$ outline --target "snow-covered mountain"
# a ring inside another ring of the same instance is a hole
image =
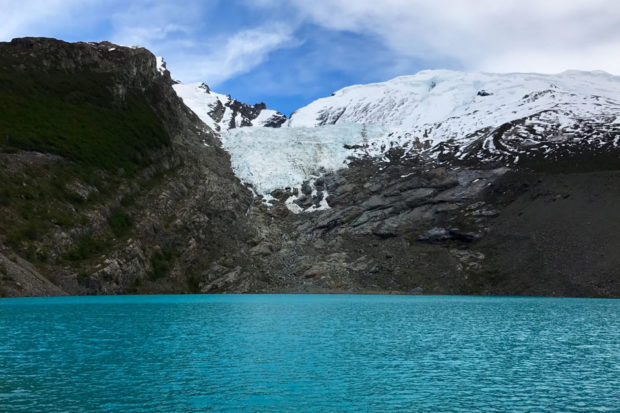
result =
[[[386,82],[348,87],[338,91],[330,97],[320,99],[293,113],[288,123],[290,127],[353,123],[383,126],[390,131],[379,139],[370,142],[364,150],[375,157],[394,147],[403,147],[406,153],[424,151],[436,157],[449,153],[460,159],[475,157],[482,160],[509,158],[513,161],[520,155],[536,149],[547,153],[559,144],[575,143],[601,146],[620,143],[620,78],[604,72],[587,72],[569,71],[554,75],[512,73],[506,74],[468,73],[440,70],[419,72],[415,75],[399,77]]]
[[[279,128],[262,127],[277,114],[261,105],[247,105],[211,91],[204,85],[175,85],[164,63],[145,49],[102,43],[72,43],[46,38],[23,38],[0,43],[1,78],[0,101],[20,103],[0,112],[0,242],[0,295],[167,293],[336,293],[388,292],[444,294],[620,297],[620,151],[618,78],[607,74],[571,72],[553,76],[518,74],[494,75],[436,71],[399,78],[385,83],[347,88],[297,111],[290,121],[278,114]],[[108,116],[88,109],[96,95]],[[83,248],[85,238],[106,248]],[[73,121],[84,126],[79,131],[65,128]],[[240,179],[265,198],[254,197]],[[196,112],[196,117],[176,94]]]
[[[507,74],[469,73],[442,70],[429,70],[379,83],[346,87],[325,98],[319,99],[294,112],[286,124],[282,114],[256,106],[244,105],[255,110],[243,112],[235,109],[240,104],[226,96],[213,93],[204,84],[175,85],[175,89],[187,105],[210,126],[221,133],[222,144],[231,153],[234,170],[243,181],[252,184],[258,193],[265,195],[278,188],[300,187],[303,181],[315,178],[325,171],[344,167],[351,158],[371,157],[381,161],[388,161],[390,157],[418,157],[429,162],[469,162],[514,165],[529,157],[553,158],[562,154],[585,149],[606,150],[620,146],[620,77],[603,72],[587,72],[569,71],[554,75],[511,73]],[[279,130],[264,127],[283,124]]]
[[[271,127],[278,127],[286,121],[286,116],[276,111],[267,109],[264,103],[249,105],[234,99],[229,95],[215,93],[204,83],[183,84],[179,83],[173,86],[178,96],[182,98],[185,104],[189,107],[212,129],[217,132],[240,127],[252,126]]]

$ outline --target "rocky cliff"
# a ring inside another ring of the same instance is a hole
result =
[[[228,156],[211,130],[181,103],[173,89],[169,73],[158,70],[155,57],[145,49],[121,47],[107,43],[66,43],[50,39],[28,38],[0,44],[2,86],[2,109],[0,166],[2,194],[0,229],[0,288],[3,295],[88,294],[113,294],[133,292],[198,292],[202,272],[217,260],[252,268],[237,252],[249,249],[256,231],[245,215],[252,203],[252,195],[232,173]]]
[[[426,73],[383,85],[346,89],[296,112],[290,120],[259,105],[246,105],[201,85],[179,85],[146,49],[121,47],[108,43],[66,43],[51,39],[26,38],[0,44],[0,294],[15,295],[228,292],[388,292],[594,296],[620,297],[620,208],[620,139],[614,77],[602,74],[605,82],[575,82],[531,76],[527,79],[485,78],[464,79],[454,72]],[[283,159],[262,156],[274,152]]]

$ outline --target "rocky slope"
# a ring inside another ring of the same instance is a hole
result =
[[[253,245],[256,229],[245,217],[253,196],[231,172],[228,154],[220,148],[217,138],[177,97],[168,72],[158,70],[155,57],[145,49],[121,47],[107,43],[66,43],[50,39],[28,38],[0,44],[1,74],[7,82],[2,89],[2,150],[0,164],[2,198],[0,228],[0,292],[5,295],[86,294],[141,292],[197,292],[203,271],[216,260],[246,264],[242,253]],[[13,128],[28,123],[38,126],[36,130]],[[134,126],[141,118],[150,120],[139,129]],[[63,117],[56,111],[60,107],[67,116]],[[113,146],[106,144],[112,139],[118,140]],[[232,257],[239,249],[241,256]]]
[[[288,264],[275,269],[297,289],[309,288],[420,291],[436,293],[467,293],[618,296],[620,275],[615,250],[620,244],[616,231],[620,153],[620,78],[601,72],[566,72],[559,75],[517,74],[474,74],[445,71],[427,71],[382,83],[349,87],[296,111],[280,130],[252,127],[223,132],[224,147],[231,152],[234,171],[272,206],[269,211],[288,226],[289,245],[270,246],[278,260]]]
[[[264,103],[250,105],[240,102],[229,95],[224,95],[213,92],[205,83],[185,84],[178,83],[172,86],[180,98],[213,130],[218,132],[241,127],[253,126],[278,127],[287,121],[286,116],[279,112],[267,109]]]
[[[619,78],[601,73],[565,73],[557,76],[465,74],[445,71],[423,73],[378,84],[347,88],[297,111],[290,120],[260,104],[250,106],[210,91],[206,84],[184,85],[173,82],[161,61],[144,49],[121,47],[107,43],[66,43],[50,39],[28,38],[0,44],[0,136],[0,293],[7,295],[94,294],[176,292],[389,292],[595,296],[620,297],[620,217]]]

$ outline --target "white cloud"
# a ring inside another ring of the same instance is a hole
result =
[[[272,51],[293,44],[293,33],[291,27],[284,23],[267,24],[260,22],[253,28],[228,29],[223,32],[211,31],[204,17],[217,18],[217,0],[187,0],[181,3],[173,0],[134,0],[126,2],[122,0],[112,0],[105,2],[97,0],[0,0],[0,8],[4,14],[4,22],[0,29],[0,40],[9,40],[14,37],[29,36],[43,36],[62,37],[74,32],[79,40],[108,40],[126,46],[139,45],[165,57],[174,76],[184,81],[204,81],[214,85],[250,70],[263,62]],[[101,38],[80,38],[79,33],[87,32],[88,26],[102,25],[108,27],[107,31],[98,34]]]
[[[490,72],[512,72],[516,71],[525,72],[558,73],[568,69],[589,70],[603,70],[613,74],[620,74],[620,62],[619,53],[620,47],[617,42],[584,47],[583,49],[548,52],[543,50],[516,50],[486,58],[476,66]]]
[[[171,1],[163,1],[155,2],[148,0],[135,0],[123,7],[114,8],[108,18],[111,26],[110,41],[123,45],[132,46],[136,45],[148,48],[175,48],[193,46],[186,42],[195,37],[194,31],[200,27],[201,7],[207,5],[195,0],[185,1],[182,6]],[[174,47],[171,43],[177,43]]]
[[[247,0],[245,9],[241,1],[236,4],[240,24],[229,13],[220,18],[233,20],[212,26],[223,6],[223,0],[106,0],[0,0],[4,23],[0,27],[0,41],[27,35],[60,37],[71,40],[110,40],[121,44],[144,46],[165,57],[174,76],[184,81],[203,80],[214,86],[251,70],[267,60],[272,51],[299,44],[298,37],[329,35],[330,31],[356,33],[366,38],[380,39],[371,43],[383,50],[367,50],[368,60],[378,60],[374,70],[384,66],[408,68],[407,62],[450,62],[449,66],[470,70],[558,72],[567,69],[601,69],[620,75],[620,1],[614,0],[291,0]],[[355,58],[338,44],[327,44],[319,50],[311,50],[321,57],[299,55],[292,63],[295,79],[314,78],[306,72],[321,70],[315,64],[328,65],[338,73],[347,72],[346,65],[355,65]],[[305,83],[321,82],[318,78]]]
[[[184,81],[195,81],[202,80],[206,81],[212,86],[216,86],[224,81],[246,72],[259,65],[267,58],[268,54],[277,49],[295,44],[291,29],[287,25],[276,24],[268,27],[262,27],[240,31],[228,37],[215,40],[203,45],[205,53],[174,57],[175,63],[168,65],[174,76]]]
[[[181,6],[174,1],[153,3],[148,0],[140,0],[129,8],[112,16],[114,32],[111,41],[125,45],[138,45],[146,47],[167,60],[169,69],[175,78],[185,82],[202,81],[208,82],[210,86],[216,86],[220,83],[250,70],[263,62],[269,53],[292,42],[292,30],[286,24],[278,23],[226,33],[211,33],[205,30],[205,22],[201,20],[209,7],[208,2],[195,0],[187,1]]]
[[[315,0],[311,2],[304,0],[290,0],[302,17],[325,28],[379,36],[396,55],[424,58],[441,58],[456,59],[468,70],[539,71],[556,71],[567,68],[588,69],[594,67],[620,74],[620,3],[616,0],[449,0],[439,1],[417,0]],[[274,7],[278,1],[261,0],[262,7]]]
[[[166,24],[156,27],[125,26],[119,29],[119,31],[112,36],[110,40],[115,43],[123,45],[132,46],[152,47],[159,42],[164,41],[171,35],[177,33],[186,34],[190,33],[187,27],[175,24]]]

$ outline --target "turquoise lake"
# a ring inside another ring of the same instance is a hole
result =
[[[129,296],[0,299],[0,412],[92,412],[307,411],[327,412],[348,411],[584,411],[620,412],[620,300],[439,296],[272,295],[193,295],[185,296]]]

